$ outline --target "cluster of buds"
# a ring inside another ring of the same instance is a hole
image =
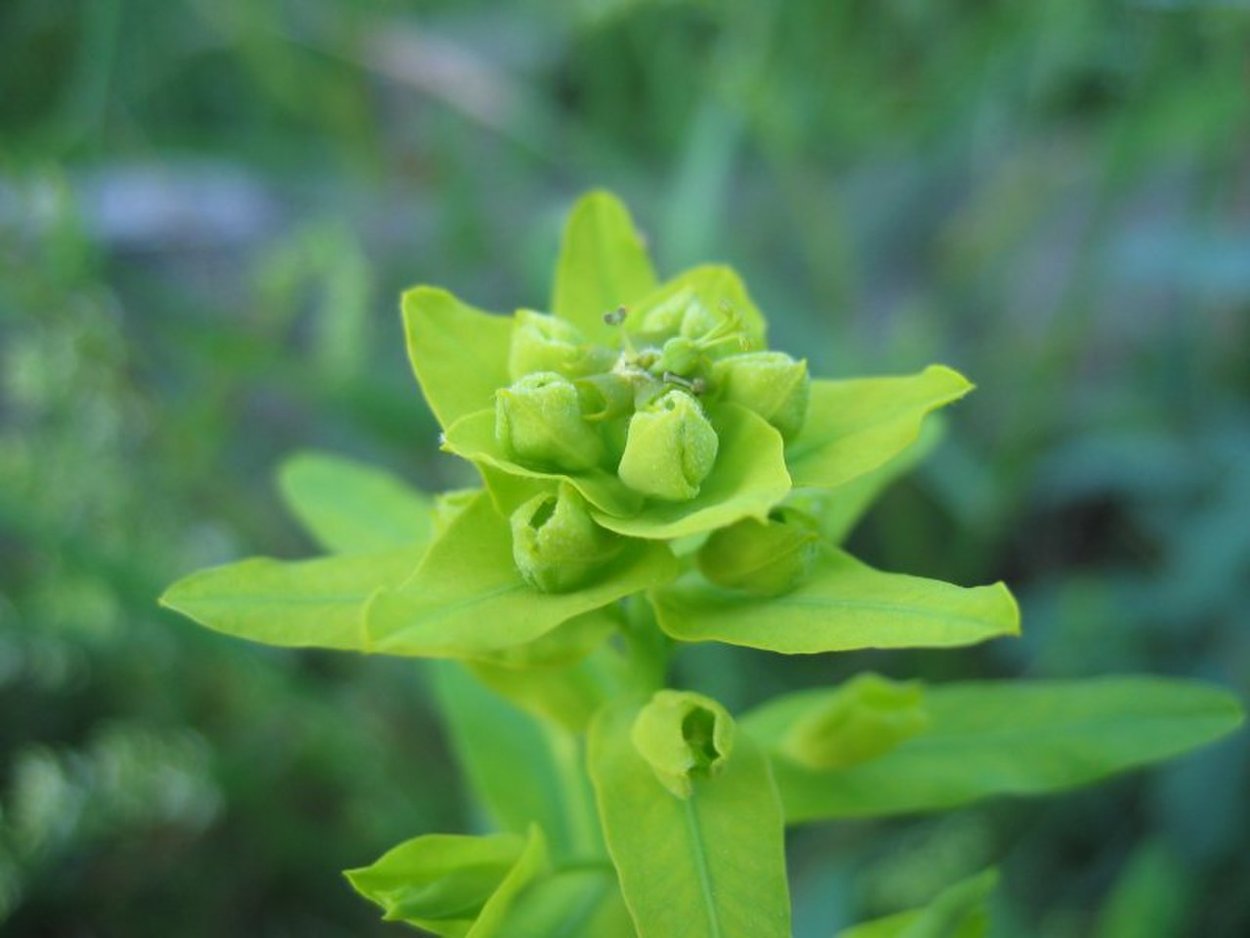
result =
[[[730,306],[711,309],[687,288],[637,310],[618,309],[603,316],[620,337],[616,349],[592,343],[570,322],[540,312],[522,311],[516,318],[507,365],[512,383],[496,392],[494,435],[508,457],[527,469],[556,474],[610,473],[642,499],[673,503],[695,499],[716,463],[719,449],[716,408],[724,402],[753,410],[789,441],[800,431],[807,409],[810,383],[806,362],[760,347]],[[541,572],[550,563],[580,570],[602,552],[585,504],[567,485],[557,494],[519,507],[512,520],[517,565],[532,584],[548,592],[569,589],[586,576]],[[781,526],[768,525],[770,540]],[[562,546],[537,549],[538,543]]]

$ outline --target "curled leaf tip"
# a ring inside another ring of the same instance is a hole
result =
[[[872,673],[864,673],[849,681],[835,693],[797,720],[779,744],[779,751],[788,758],[811,769],[823,770],[844,768],[879,757],[928,728],[930,719],[924,704],[923,684],[914,681],[895,682]]]
[[[661,690],[656,693],[635,719],[631,729],[631,740],[636,750],[651,767],[660,783],[677,797],[685,799],[692,794],[694,780],[714,776],[722,769],[732,753],[736,726],[732,718],[722,705],[708,697],[692,692]]]

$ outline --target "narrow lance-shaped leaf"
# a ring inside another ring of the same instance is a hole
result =
[[[409,357],[419,383],[429,405],[441,425],[446,428],[464,415],[492,406],[495,391],[510,384],[507,364],[513,324],[511,318],[485,313],[462,302],[448,291],[428,286],[419,286],[404,292],[401,303]]]
[[[332,454],[305,452],[286,459],[279,473],[279,486],[288,507],[322,548],[331,553],[361,553],[418,545],[428,542],[432,533],[432,506],[430,500],[385,471]]]
[[[946,889],[923,908],[911,910],[862,924],[840,932],[837,938],[984,938],[989,932],[991,922],[989,900],[998,882],[998,872],[991,869],[964,880]]]
[[[579,589],[561,593],[542,593],[523,580],[513,559],[511,533],[508,521],[496,512],[485,492],[480,494],[450,522],[414,573],[401,587],[379,591],[366,608],[366,629],[372,650],[392,654],[437,657],[477,658],[486,653],[534,641],[569,620],[631,594],[671,580],[678,570],[676,561],[666,544],[633,540],[622,547],[598,577]]]
[[[789,654],[804,654],[872,648],[945,647],[966,645],[1019,632],[1019,613],[1013,597],[1003,584],[968,589],[939,581],[874,570],[842,552],[830,549],[823,555],[805,581],[791,592],[775,597],[760,597],[718,587],[692,572],[671,586],[652,591],[651,597],[661,627],[672,637],[684,641],[717,641]]]
[[[402,582],[419,563],[425,547],[420,546],[377,553],[353,554],[296,561],[255,558],[197,572],[173,584],[160,599],[161,604],[183,614],[216,631],[270,645],[367,651],[362,614],[367,600],[376,590]]]
[[[843,485],[887,462],[915,442],[926,414],[965,395],[974,387],[961,374],[942,366],[930,366],[920,373],[908,376],[812,382],[810,403],[802,431],[786,451],[795,487],[834,487]]]
[[[722,722],[729,719],[715,704],[695,695],[678,695],[694,699],[687,715],[669,726],[676,739],[669,742],[648,725],[640,740],[637,728],[641,708],[624,700],[604,710],[592,725],[590,735],[590,768],[605,834],[639,938],[723,938],[740,935],[756,938],[789,938],[789,902],[785,874],[781,813],[766,761],[750,739],[739,733],[729,746]],[[638,744],[649,745],[647,759]],[[683,742],[690,756],[682,759]]]
[[[584,770],[584,752],[577,738],[556,726],[546,726],[478,683],[459,662],[436,662],[434,685],[455,753],[476,798],[495,825],[508,832],[522,833],[535,823],[543,830],[555,862],[582,861],[605,854],[589,783]]]
[[[385,920],[405,922],[448,938],[512,938],[500,929],[520,891],[543,872],[546,865],[545,845],[541,832],[533,826],[524,838],[509,833],[482,837],[436,834],[414,838],[390,850],[369,867],[346,871],[345,875],[358,892],[383,908]]]
[[[592,341],[609,342],[610,332],[603,319],[604,314],[644,296],[656,286],[656,279],[645,245],[624,205],[616,197],[605,191],[596,191],[583,196],[573,208],[567,221],[557,265],[551,311],[577,325]]]
[[[501,928],[501,934],[509,938],[636,938],[636,932],[622,898],[614,869],[605,861],[603,867],[575,869],[556,873],[533,882],[518,896]]]
[[[1242,709],[1232,694],[1197,682],[1147,677],[1116,677],[1083,681],[981,682],[930,687],[924,695],[929,727],[875,760],[836,770],[812,770],[777,754],[773,767],[789,824],[828,818],[881,816],[944,809],[996,795],[1035,795],[1085,784],[1114,773],[1166,759],[1216,739],[1240,725]],[[787,695],[764,705],[744,718],[744,726],[766,745],[777,746],[804,715],[823,705],[836,690],[816,690]]]

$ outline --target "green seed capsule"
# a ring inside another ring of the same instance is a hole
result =
[[[796,360],[781,351],[756,351],[732,356],[717,362],[712,380],[722,398],[753,410],[771,424],[788,440],[796,436],[802,427],[807,410],[810,390],[810,380],[805,360]]]
[[[695,399],[682,390],[669,390],[633,415],[629,423],[625,447],[618,469],[618,475],[627,486],[645,495],[672,501],[689,500],[698,494],[701,484],[712,469],[718,450],[717,434]]]
[[[569,483],[561,483],[557,491],[541,494],[527,501],[514,511],[510,518],[514,562],[526,582],[543,592],[554,593],[566,592],[583,585],[610,560],[620,543],[619,538],[595,524],[581,495]]]
[[[538,372],[554,372],[571,377],[576,377],[611,367],[613,356],[609,350],[592,347],[575,326],[553,316],[526,310],[517,311],[509,353],[509,373],[513,380]]]
[[[760,596],[777,596],[792,591],[808,576],[820,551],[821,541],[817,520],[791,507],[774,510],[767,522],[745,519],[713,532],[695,556],[701,572],[714,584]]]
[[[669,373],[685,376],[694,373],[703,360],[703,351],[696,341],[682,336],[677,336],[666,341],[662,348],[660,357],[651,370],[658,375]]]
[[[654,694],[650,702],[640,711],[631,728],[631,743],[652,768],[658,780],[677,797],[684,799],[692,794],[694,779],[710,777],[722,770],[732,752],[736,726],[730,714],[716,700],[691,692],[661,690]]]
[[[923,686],[918,682],[895,682],[871,673],[864,673],[850,680],[825,702],[796,721],[780,742],[779,751],[800,765],[819,770],[843,768],[879,757],[928,728],[929,720],[923,701]]]
[[[576,388],[569,380],[554,372],[539,372],[524,377],[496,393],[496,438],[512,458],[529,466],[579,472],[599,464],[604,456],[603,442],[594,428],[583,419]]]

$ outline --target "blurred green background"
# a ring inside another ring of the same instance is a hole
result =
[[[439,283],[486,309],[544,306],[563,213],[582,189],[603,184],[630,202],[664,271],[709,258],[739,266],[774,326],[775,345],[804,354],[823,375],[899,372],[944,360],[977,380],[979,391],[953,411],[947,440],[922,471],[890,493],[852,540],[874,565],[973,584],[1005,577],[1023,599],[1026,637],[973,650],[786,659],[700,648],[679,661],[679,678],[743,707],[783,688],[833,681],[863,667],[936,679],[1147,672],[1205,677],[1250,695],[1250,3],[1222,0],[639,2],[402,3],[388,0],[3,0],[0,25],[0,933],[18,936],[320,936],[401,934],[350,893],[338,873],[421,831],[473,829],[481,821],[465,801],[418,666],[403,661],[273,651],[221,638],[157,610],[154,599],[167,582],[198,566],[260,552],[295,557],[312,549],[281,511],[270,477],[284,453],[315,446],[375,461],[432,490],[464,481],[463,469],[435,451],[436,428],[405,365],[395,299],[411,283]],[[992,862],[1004,865],[1001,934],[1069,938],[1250,935],[1250,748],[1245,734],[1157,770],[1049,801],[1003,801],[941,817],[825,825],[796,833],[791,852],[799,938],[926,900],[941,887]]]

